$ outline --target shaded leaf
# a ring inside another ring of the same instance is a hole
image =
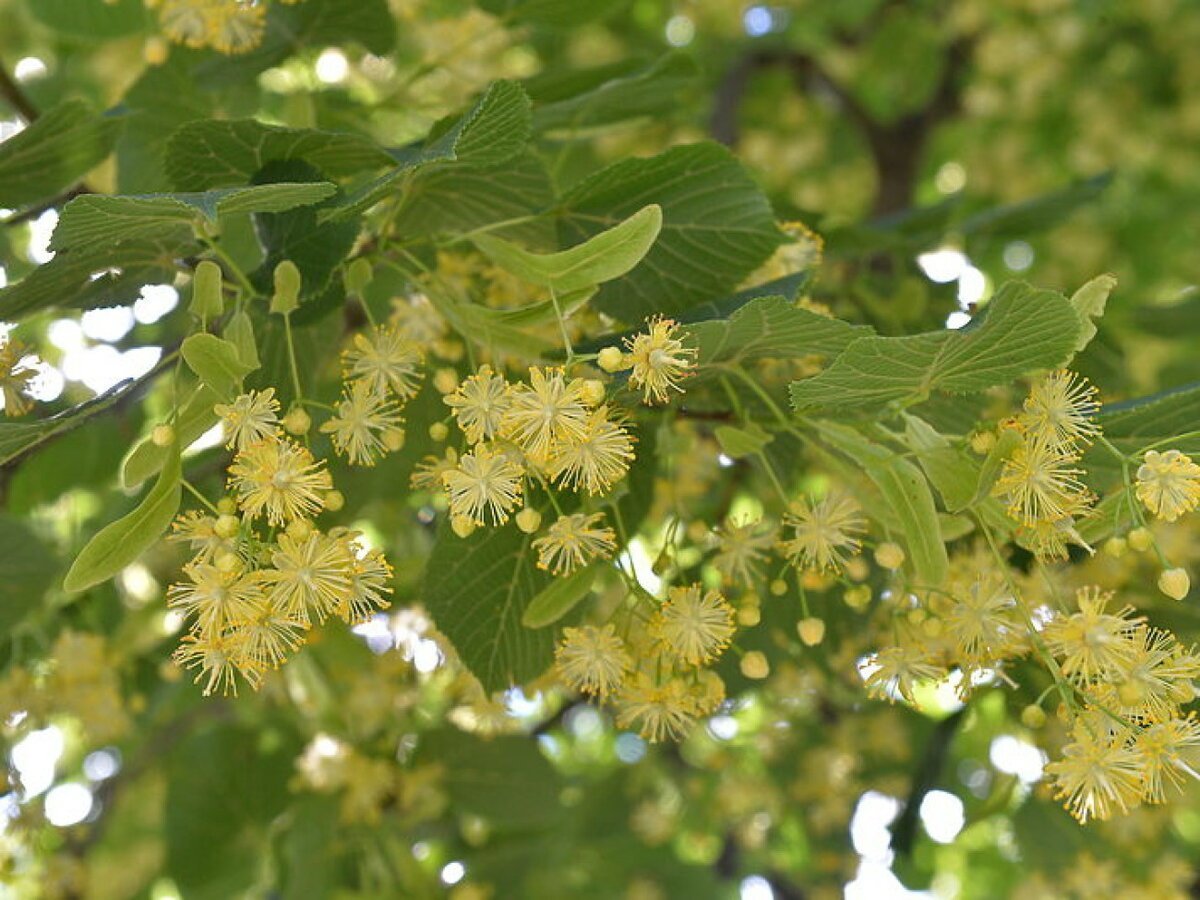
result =
[[[0,555],[0,638],[6,639],[11,631],[28,612],[39,605],[55,579],[58,564],[53,554],[29,527],[17,519],[0,513],[0,546],[6,549]]]

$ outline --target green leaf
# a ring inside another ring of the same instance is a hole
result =
[[[872,333],[868,326],[855,325],[802,308],[781,296],[769,296],[751,300],[739,308],[727,319],[713,319],[688,325],[686,330],[698,351],[699,377],[705,376],[704,367],[720,364],[736,365],[760,358],[788,359],[814,355],[831,356],[841,352],[855,339]]]
[[[81,551],[64,578],[63,587],[68,592],[78,592],[107,580],[133,562],[165,533],[179,508],[181,496],[181,467],[179,445],[177,441],[168,449],[166,462],[155,484],[133,511],[100,530]]]
[[[362,213],[403,186],[405,193],[405,203],[401,211],[409,210],[427,196],[455,192],[466,198],[485,197],[503,185],[512,173],[507,167],[503,178],[490,177],[483,185],[458,184],[454,177],[462,175],[463,167],[471,167],[472,171],[489,171],[495,166],[509,162],[523,153],[531,132],[529,99],[519,85],[507,80],[492,84],[467,112],[457,120],[435,129],[423,144],[396,154],[398,165],[382,175],[354,188],[336,208],[324,217],[330,219],[347,219]],[[452,173],[449,186],[445,182],[446,173]],[[518,203],[523,211],[527,203]],[[536,199],[543,199],[540,191]]]
[[[1174,448],[1190,455],[1200,454],[1200,436],[1195,434],[1200,422],[1200,383],[1193,383],[1145,397],[1103,407],[1095,419],[1109,442],[1124,454],[1136,454],[1148,445],[1164,442],[1158,449]],[[1113,480],[1119,471],[1119,463],[1105,447],[1093,445],[1084,456],[1085,467],[1091,475]]]
[[[261,364],[257,349],[257,344],[252,322],[248,314],[243,310],[235,313],[226,325],[223,332],[225,337],[236,347],[239,360],[244,365],[248,367],[248,373],[257,370]]]
[[[1049,229],[1063,221],[1080,208],[1095,201],[1112,182],[1112,173],[1105,173],[1067,187],[1022,202],[992,208],[966,218],[959,225],[957,230],[970,238],[985,237],[991,240],[1026,239],[1032,234]]]
[[[96,41],[120,37],[144,30],[149,20],[144,0],[112,0],[102,3],[93,3],[88,0],[37,0],[27,6],[38,21],[62,34],[85,38],[90,41]]]
[[[30,528],[19,520],[0,513],[0,545],[7,550],[0,554],[0,639],[7,640],[11,631],[30,611],[38,606],[53,583],[57,569],[57,561],[52,553]]]
[[[67,100],[45,113],[23,130],[0,143],[0,196],[7,207],[23,207],[56,196],[77,183],[82,176],[107,157],[112,150],[121,127],[121,118],[99,116],[82,100]]]
[[[714,434],[721,449],[726,455],[735,459],[739,459],[760,454],[774,437],[754,422],[748,422],[742,427],[723,425],[719,426],[714,430]]]
[[[442,784],[454,810],[483,818],[497,831],[519,830],[543,827],[561,818],[563,811],[559,798],[562,786],[554,769],[538,749],[537,743],[524,736],[502,735],[486,740],[459,731],[441,730],[420,735],[416,756],[418,764],[438,764],[445,772]]]
[[[212,408],[223,399],[212,388],[198,384],[179,409],[174,425],[181,447],[185,448],[200,437],[217,423],[218,417]],[[169,458],[169,448],[159,447],[148,437],[132,448],[122,464],[121,481],[126,490],[133,488],[160,471]]]
[[[914,573],[923,585],[935,587],[942,583],[948,568],[948,559],[940,528],[937,511],[929,485],[915,465],[890,450],[869,440],[852,428],[827,421],[814,421],[822,438],[854,461],[875,485],[901,528]],[[868,515],[878,516],[869,508]]]
[[[180,351],[186,363],[202,382],[226,402],[240,391],[245,376],[254,370],[242,358],[237,347],[233,343],[206,333],[198,333],[190,336],[183,341]]]
[[[669,54],[641,70],[607,79],[593,89],[551,102],[539,104],[533,112],[533,128],[539,133],[597,127],[638,117],[667,113],[678,108],[682,94],[696,84],[698,72],[697,64],[691,57],[681,54]]]
[[[1071,304],[1059,293],[1034,289],[1020,282],[1011,282],[1002,287],[987,306],[981,321],[959,331],[941,331],[903,337],[863,337],[851,343],[829,368],[812,378],[791,383],[791,397],[794,408],[803,414],[826,409],[876,409],[893,402],[912,402],[925,398],[934,390],[956,393],[971,393],[1009,382],[1025,374],[1061,365],[1071,354],[1078,340],[1080,321]]]
[[[552,663],[554,642],[551,631],[526,629],[521,622],[532,600],[552,583],[553,577],[534,566],[536,555],[530,548],[533,536],[522,533],[512,521],[501,527],[479,529],[466,539],[458,538],[443,522],[427,564],[421,597],[439,629],[449,638],[466,667],[479,679],[487,693],[504,690],[540,675]]]
[[[1097,331],[1096,321],[1103,316],[1108,298],[1117,285],[1116,276],[1109,274],[1104,274],[1089,281],[1075,292],[1069,300],[1079,316],[1081,323],[1079,338],[1075,347],[1076,352],[1082,351],[1093,339]]]
[[[652,202],[662,207],[663,223],[659,238],[644,260],[622,279],[604,285],[593,302],[599,310],[626,322],[634,323],[657,313],[674,314],[726,293],[765,260],[782,241],[768,201],[736,159],[725,148],[712,142],[677,147],[651,158],[621,161],[584,180],[564,196],[558,216],[561,239],[567,243],[577,243],[613,226]]]
[[[549,254],[532,253],[502,239],[486,233],[474,236],[471,240],[501,268],[531,284],[544,286],[563,294],[586,289],[618,278],[628,272],[644,258],[660,232],[662,221],[662,209],[651,203],[622,222],[569,249]]]
[[[183,232],[108,244],[98,243],[59,253],[52,259],[34,269],[21,280],[0,290],[0,319],[15,320],[28,313],[54,308],[88,309],[133,303],[147,283],[171,283],[177,270],[176,258],[200,251],[199,244],[185,241]]]
[[[971,504],[975,497],[979,478],[979,464],[960,447],[952,445],[950,441],[922,419],[907,413],[904,417],[906,443],[914,452],[921,467],[930,483],[936,488],[946,509],[951,512],[959,512]]]
[[[313,204],[330,197],[337,189],[332,183],[318,182],[289,184],[281,183],[215,190],[204,192],[133,196],[85,195],[74,199],[65,206],[50,243],[50,249],[57,251],[93,244],[152,237],[178,228],[181,244],[191,240],[193,227],[204,220],[215,223],[218,216],[240,213],[279,212]]]
[[[232,185],[243,186],[269,162],[300,160],[319,170],[324,177],[335,179],[391,164],[391,156],[368,138],[353,134],[281,127],[264,124],[252,119],[204,120],[185,124],[171,135],[167,145],[165,162],[167,175],[177,190],[194,192]]]
[[[577,604],[590,594],[592,586],[601,566],[594,564],[565,577],[555,578],[551,584],[535,596],[524,611],[521,624],[527,628],[542,628],[556,623],[573,610]]]

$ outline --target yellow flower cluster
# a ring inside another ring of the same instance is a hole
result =
[[[3,400],[3,408],[6,416],[15,417],[28,412],[32,405],[29,395],[30,384],[37,371],[27,363],[29,352],[21,343],[6,336],[0,335],[0,396]]]
[[[265,31],[267,12],[270,0],[146,0],[146,5],[157,13],[161,29],[170,40],[194,49],[211,48],[225,54],[233,55],[247,53],[260,45]],[[285,4],[297,3],[301,0],[273,0]]]
[[[392,569],[380,551],[362,546],[360,534],[340,527],[322,533],[310,521],[324,509],[339,507],[343,501],[322,461],[316,460],[308,449],[285,436],[279,426],[273,389],[245,394],[217,408],[227,428],[228,444],[237,450],[228,471],[230,493],[210,513],[192,511],[178,518],[171,539],[187,544],[195,556],[183,569],[186,581],[170,586],[167,603],[192,623],[175,654],[178,663],[198,670],[196,682],[204,681],[204,693],[236,693],[238,674],[257,690],[267,672],[278,667],[303,643],[310,628],[335,615],[352,624],[366,620],[377,610],[388,607]]]
[[[725,698],[724,681],[709,668],[728,647],[736,629],[734,611],[720,592],[694,584],[670,588],[666,602],[660,603],[646,619],[640,606],[626,618],[623,636],[610,624],[565,629],[556,653],[556,671],[561,681],[569,687],[602,700],[612,700],[620,727],[636,727],[645,738],[654,742],[685,736],[697,718],[712,713]]]
[[[1017,541],[1042,559],[1066,559],[1068,544],[1085,545],[1076,528],[1076,521],[1092,512],[1094,497],[1080,479],[1083,472],[1078,465],[1084,449],[1101,432],[1094,419],[1099,409],[1095,388],[1084,379],[1066,370],[1059,370],[1044,377],[1031,388],[1022,412],[1006,424],[1018,435],[1019,442],[1004,464],[992,492],[1005,502],[1008,514],[1017,522]]]

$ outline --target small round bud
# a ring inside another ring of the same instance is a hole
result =
[[[284,429],[290,434],[299,436],[307,433],[310,429],[312,425],[311,416],[301,407],[294,407],[285,416],[282,421]]]
[[[436,442],[442,442],[446,440],[449,434],[449,428],[444,422],[435,422],[429,426],[428,433],[430,438]]]
[[[241,559],[234,553],[226,551],[218,554],[214,560],[215,565],[218,570],[225,573],[230,573],[239,570],[242,564]]]
[[[931,638],[936,638],[941,636],[944,631],[944,625],[941,619],[931,616],[922,620],[920,624],[920,628],[923,634]]]
[[[457,389],[459,382],[458,372],[452,368],[440,368],[435,373],[433,379],[433,386],[442,394],[448,394],[453,392]]]
[[[1139,684],[1135,681],[1127,681],[1119,686],[1117,693],[1122,704],[1127,707],[1137,707],[1146,699],[1143,695],[1143,691]]]
[[[1110,537],[1104,544],[1103,547],[1105,554],[1113,558],[1119,558],[1125,554],[1128,548],[1128,543],[1126,539],[1118,536]]]
[[[927,614],[924,609],[918,608],[913,608],[907,614],[907,620],[914,625],[919,625],[927,618]]]
[[[859,585],[844,591],[843,598],[844,602],[851,608],[857,610],[864,609],[870,602],[872,598],[872,593],[870,587],[866,585]]]
[[[743,606],[738,609],[736,614],[737,622],[741,627],[753,627],[759,624],[761,620],[761,612],[760,607],[756,606]]]
[[[155,427],[151,434],[151,440],[153,444],[159,447],[168,447],[174,442],[176,435],[176,431],[171,425],[165,424],[160,424]]]
[[[624,353],[617,347],[610,346],[600,350],[597,356],[597,363],[601,369],[606,372],[613,373],[626,368]]]
[[[396,452],[400,450],[405,446],[406,434],[404,430],[400,428],[390,428],[382,436],[383,443],[389,452]]]
[[[595,406],[600,404],[605,398],[606,392],[604,383],[597,379],[588,379],[583,382],[582,392],[582,396],[584,403],[590,406]]]
[[[903,564],[906,558],[905,552],[898,544],[891,542],[885,542],[878,545],[874,554],[876,562],[883,568],[894,571],[899,569]]]
[[[740,670],[746,678],[757,680],[765,679],[770,673],[770,665],[765,655],[760,651],[750,651],[743,656],[740,661]]]
[[[770,593],[774,596],[784,596],[788,591],[788,586],[786,580],[778,578],[772,581],[769,586]]]
[[[330,490],[324,494],[324,504],[326,509],[333,512],[341,510],[345,504],[345,499],[343,494],[337,490]]]
[[[237,516],[230,514],[221,514],[218,517],[214,526],[214,532],[220,537],[226,539],[232,538],[239,533],[241,522]]]
[[[869,576],[869,567],[866,561],[860,556],[856,556],[847,561],[844,568],[848,578],[854,581],[863,581]]]
[[[475,531],[477,527],[476,523],[467,516],[459,515],[451,516],[450,524],[453,531],[460,538],[467,538]]]
[[[1190,590],[1190,579],[1187,570],[1177,567],[1163,570],[1158,579],[1158,588],[1164,594],[1174,600],[1183,600],[1188,594]]]
[[[532,507],[525,507],[514,517],[518,528],[522,533],[531,534],[537,531],[540,526],[542,519],[541,513],[536,509]]]
[[[1127,536],[1128,545],[1137,552],[1145,552],[1153,546],[1154,540],[1152,532],[1148,529],[1144,527],[1138,527],[1129,532]]]
[[[1032,704],[1027,706],[1021,711],[1020,718],[1021,722],[1028,728],[1033,729],[1039,729],[1045,725],[1047,718],[1045,713],[1039,705]]]
[[[232,515],[237,512],[237,502],[231,497],[222,497],[217,504],[217,509],[220,514]]]
[[[809,617],[799,621],[797,625],[797,631],[801,640],[805,645],[810,647],[818,645],[823,641],[825,634],[825,622],[818,617]]]
[[[313,525],[307,519],[296,519],[289,523],[286,529],[287,534],[294,539],[300,541],[306,540],[314,531]]]
[[[757,608],[761,607],[761,597],[755,592],[752,591],[745,594],[741,599],[741,606],[744,608],[752,607],[753,608]]]

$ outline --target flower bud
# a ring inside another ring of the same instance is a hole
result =
[[[455,391],[459,382],[458,373],[452,368],[439,368],[435,373],[433,379],[433,384],[436,390],[442,394],[449,394]]]
[[[1154,542],[1153,534],[1146,527],[1138,527],[1128,533],[1127,538],[1128,543],[1131,548],[1138,552],[1145,552],[1153,546]]]
[[[597,356],[597,363],[601,369],[606,372],[613,373],[622,370],[627,367],[626,363],[625,354],[617,347],[610,346],[600,350]]]
[[[737,611],[736,616],[738,625],[744,627],[753,627],[759,624],[761,620],[761,609],[757,606],[742,606]]]
[[[797,631],[801,640],[805,645],[810,647],[818,645],[823,641],[825,634],[825,622],[819,618],[809,617],[799,621],[797,625]]]
[[[583,382],[582,393],[582,398],[585,404],[592,406],[598,406],[604,399],[606,393],[604,383],[597,379],[588,379]]]
[[[222,497],[217,504],[218,513],[231,515],[237,512],[237,502],[231,497]]]
[[[303,541],[312,535],[314,529],[311,523],[305,519],[296,519],[288,524],[286,531],[289,536],[298,541]]]
[[[326,509],[333,512],[339,511],[344,507],[345,501],[344,495],[339,490],[330,490],[324,494],[324,504]]]
[[[165,424],[160,424],[155,427],[151,434],[151,440],[153,444],[159,447],[168,447],[175,441],[176,435],[176,431],[171,425]]]
[[[215,565],[218,570],[225,573],[229,573],[237,571],[241,566],[241,559],[234,553],[226,551],[218,554],[214,560]]]
[[[537,531],[540,526],[542,519],[541,513],[536,509],[532,507],[526,507],[516,514],[515,519],[518,529],[524,533],[531,534]]]
[[[386,431],[382,437],[383,442],[387,450],[391,452],[397,452],[405,446],[406,434],[402,428],[391,428]]]
[[[862,610],[869,604],[872,598],[872,592],[869,586],[865,585],[858,585],[845,591],[843,595],[844,602],[851,608],[857,610]]]
[[[1108,539],[1103,546],[1103,551],[1109,556],[1113,558],[1119,558],[1125,554],[1128,548],[1128,542],[1124,537],[1115,536]]]
[[[788,590],[787,581],[781,578],[777,578],[772,581],[769,586],[770,593],[774,596],[782,596],[786,594]]]
[[[301,407],[294,407],[285,416],[282,421],[283,427],[288,433],[299,436],[307,433],[313,424],[310,415]]]
[[[446,440],[449,434],[449,428],[444,422],[435,422],[429,426],[428,433],[430,438],[436,442],[442,442]]]
[[[876,562],[883,568],[894,571],[902,566],[906,558],[905,552],[899,545],[892,542],[884,542],[877,546],[874,554]]]
[[[1027,706],[1021,711],[1020,718],[1021,722],[1028,728],[1033,729],[1039,729],[1045,725],[1047,718],[1045,713],[1039,705],[1032,704]]]
[[[765,655],[760,651],[750,651],[743,656],[740,661],[740,670],[745,677],[756,680],[765,679],[770,673],[770,665]]]
[[[229,539],[237,535],[240,529],[241,522],[237,516],[230,514],[221,514],[217,519],[214,526],[214,531],[220,538]]]
[[[1190,590],[1190,579],[1187,570],[1177,567],[1163,570],[1158,579],[1158,588],[1164,594],[1174,600],[1183,600],[1188,594]]]

